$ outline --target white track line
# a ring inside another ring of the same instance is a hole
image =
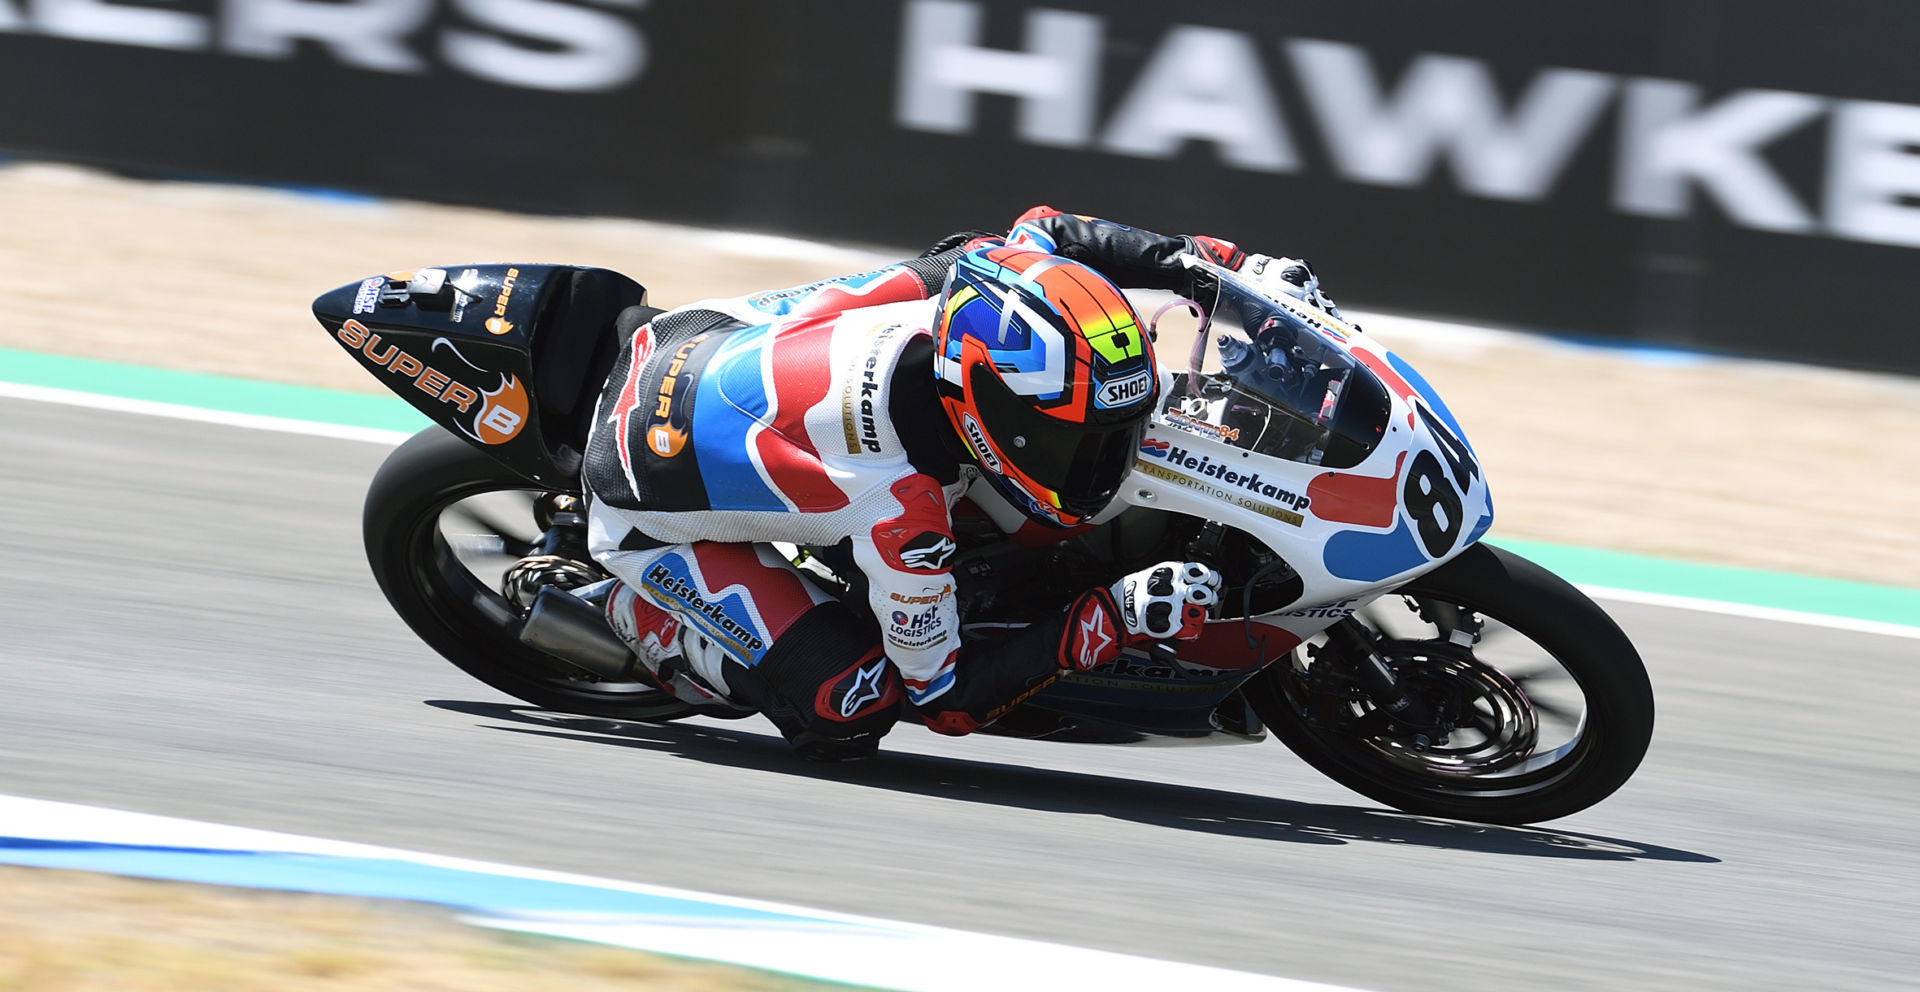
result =
[[[0,382],[0,397],[11,398],[245,428],[373,443],[395,446],[412,435],[406,432],[340,425],[289,418],[221,411],[190,406],[39,386]]]
[[[210,410],[186,405],[131,399],[79,391],[0,382],[0,397],[20,399],[222,425],[395,446],[410,436],[407,432],[337,425],[296,419]],[[1903,638],[1920,639],[1920,627],[1691,597],[1646,592],[1602,586],[1578,585],[1585,594],[1599,599]]]
[[[1576,587],[1592,598],[1643,605],[1711,613],[1767,621],[1805,625],[1902,638],[1920,639],[1920,626],[1913,626],[1699,598],[1576,583]]]

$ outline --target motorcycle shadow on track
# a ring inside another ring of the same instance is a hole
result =
[[[1420,817],[1383,809],[1317,804],[1199,787],[884,750],[873,760],[842,764],[804,762],[789,752],[777,735],[710,726],[627,722],[498,703],[427,699],[426,706],[520,725],[489,728],[551,738],[636,748],[719,765],[864,786],[909,794],[1042,811],[1100,815],[1155,826],[1234,837],[1320,845],[1371,842],[1523,856],[1603,861],[1655,861],[1719,864],[1718,857],[1606,836],[1524,827],[1506,827]]]

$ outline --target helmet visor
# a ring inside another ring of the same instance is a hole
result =
[[[1145,414],[1128,422],[1094,426],[1061,421],[1034,408],[1029,399],[1019,396],[984,365],[974,365],[969,378],[973,402],[987,434],[1003,459],[1019,472],[1057,495],[1061,510],[1076,517],[1088,517],[1102,510],[1113,499],[1128,471],[1146,425]]]

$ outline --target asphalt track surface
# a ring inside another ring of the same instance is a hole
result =
[[[1277,743],[1227,748],[1123,749],[940,737],[903,727],[878,761],[825,769],[793,761],[764,722],[628,724],[530,711],[463,676],[413,639],[375,590],[358,546],[359,501],[384,447],[4,399],[0,406],[0,791],[700,889],[1397,992],[1489,988],[1911,988],[1920,969],[1920,776],[1913,759],[1920,686],[1913,641],[1650,607],[1608,604],[1647,656],[1661,710],[1654,748],[1635,781],[1597,809],[1535,829],[1491,828],[1393,815],[1317,776]]]

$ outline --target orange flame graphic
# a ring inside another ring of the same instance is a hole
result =
[[[490,445],[501,444],[511,440],[524,428],[529,410],[529,401],[525,387],[515,376],[505,376],[499,389],[483,394],[487,401],[475,421],[475,432],[481,441]]]

